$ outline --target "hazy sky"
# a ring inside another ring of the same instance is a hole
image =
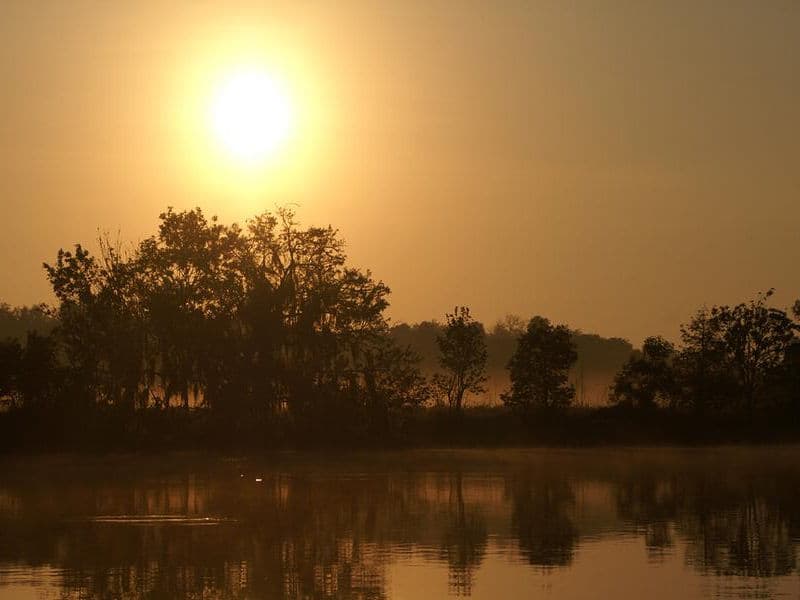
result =
[[[338,226],[346,240],[353,263],[369,268],[392,288],[392,318],[412,321],[440,317],[456,304],[470,305],[476,317],[490,324],[507,313],[540,314],[585,330],[639,340],[652,332],[675,337],[678,324],[703,303],[737,302],[773,285],[783,305],[800,296],[800,2],[795,0],[479,2],[460,1],[380,2],[39,2],[3,0],[0,13],[0,299],[15,304],[51,300],[40,264],[74,242],[92,242],[100,228],[134,241],[153,232],[161,209],[199,206],[226,221],[241,221],[264,209],[295,202],[303,223]],[[208,101],[221,77],[241,64],[260,64],[287,84],[294,102],[294,134],[274,160],[257,169],[235,164],[209,134]]]

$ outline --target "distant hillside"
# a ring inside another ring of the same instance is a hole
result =
[[[608,388],[615,374],[633,351],[632,345],[626,340],[618,338],[604,338],[598,335],[575,331],[572,336],[578,352],[578,360],[571,372],[571,380],[576,389],[576,403],[583,405],[601,405],[606,403]],[[500,395],[509,385],[506,366],[516,347],[518,335],[524,325],[521,319],[509,318],[487,331],[488,371],[487,393],[481,398],[472,398],[471,403],[484,403],[496,404],[500,402]],[[442,328],[436,321],[425,321],[417,324],[397,324],[390,330],[393,337],[398,343],[412,347],[422,357],[421,368],[427,374],[439,371],[439,354],[436,339]]]
[[[19,307],[12,307],[4,303],[0,303],[0,340],[12,338],[24,343],[28,332],[33,331],[45,334],[50,332],[55,326],[57,321],[53,317],[49,316],[43,306]]]

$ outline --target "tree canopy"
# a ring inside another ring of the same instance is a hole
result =
[[[479,394],[484,391],[483,385],[487,378],[486,374],[487,350],[483,326],[471,317],[468,307],[456,307],[453,313],[446,315],[446,323],[442,332],[437,338],[437,343],[440,353],[440,364],[443,371],[435,375],[434,382],[451,409],[458,411],[462,409],[464,398],[467,393]]]
[[[578,358],[571,337],[571,331],[564,325],[554,325],[545,317],[537,316],[530,320],[524,332],[520,334],[517,348],[508,365],[511,379],[511,390],[502,396],[505,404],[524,413],[528,413],[533,409],[556,409],[566,407],[572,402],[574,395],[574,387],[568,383],[568,372],[570,367]]]
[[[242,228],[207,219],[200,209],[179,212],[169,209],[160,215],[159,231],[128,252],[105,241],[97,258],[79,245],[72,251],[59,251],[55,262],[44,266],[58,300],[59,334],[64,345],[72,384],[89,403],[99,402],[132,410],[152,406],[205,406],[241,424],[266,422],[285,412],[298,424],[320,423],[323,416],[370,428],[392,427],[402,411],[421,401],[422,378],[415,370],[416,356],[391,342],[385,313],[390,289],[367,272],[348,266],[343,243],[333,228],[300,227],[288,209],[259,215]]]

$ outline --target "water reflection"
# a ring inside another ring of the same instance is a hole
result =
[[[91,598],[390,598],[397,587],[397,565],[411,565],[401,573],[434,582],[434,570],[446,570],[446,590],[421,587],[423,597],[480,595],[476,582],[523,597],[530,595],[508,578],[492,575],[502,569],[520,582],[534,572],[578,577],[593,551],[609,567],[621,567],[620,585],[656,577],[664,565],[678,565],[680,578],[706,582],[691,589],[699,596],[722,595],[735,576],[743,578],[735,591],[771,595],[774,582],[797,587],[796,548],[800,535],[800,449],[784,448],[751,450],[414,452],[338,459],[282,456],[269,461],[178,459],[152,459],[92,461],[59,459],[7,460],[0,466],[0,592],[35,588],[39,596]],[[645,562],[621,564],[622,554],[643,547]]]
[[[471,594],[473,577],[481,563],[486,552],[488,534],[486,522],[479,506],[474,505],[467,507],[464,500],[464,490],[463,475],[460,471],[449,477],[449,495],[446,510],[446,523],[443,534],[442,553],[449,567],[449,590],[454,594],[467,596]]]
[[[570,517],[570,513],[574,500],[573,486],[567,480],[546,474],[524,473],[511,477],[507,483],[511,491],[512,509],[511,515],[512,533],[518,542],[521,553],[531,565],[552,566],[565,566],[571,563],[578,538],[578,533],[575,525]]]

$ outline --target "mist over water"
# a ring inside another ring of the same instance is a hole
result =
[[[0,464],[0,598],[354,598],[429,599],[450,596],[481,598],[640,598],[797,597],[800,587],[796,559],[800,528],[800,447],[727,448],[711,449],[446,450],[323,455],[286,453],[258,459],[222,459],[189,455],[142,458],[4,458]]]

